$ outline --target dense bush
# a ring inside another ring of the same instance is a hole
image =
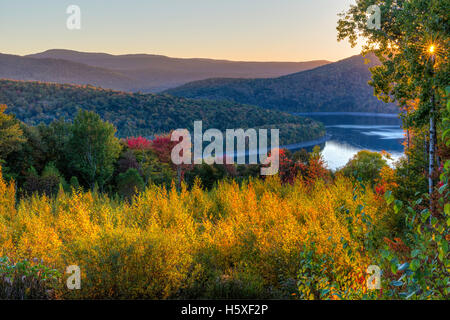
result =
[[[14,185],[7,185],[0,178],[0,255],[16,259],[42,258],[45,264],[62,272],[69,265],[78,264],[82,271],[82,290],[68,291],[62,290],[57,292],[61,297],[70,298],[265,298],[296,297],[300,295],[295,283],[302,264],[301,256],[313,243],[318,254],[327,256],[347,274],[359,274],[369,263],[368,251],[357,242],[352,242],[347,220],[347,212],[357,212],[361,205],[365,206],[364,211],[376,226],[384,217],[383,202],[370,190],[363,192],[354,189],[353,182],[340,176],[335,182],[327,184],[320,179],[311,184],[298,179],[292,184],[284,184],[275,176],[265,180],[254,179],[239,185],[234,182],[220,182],[208,192],[195,185],[189,192],[184,185],[180,191],[151,185],[129,203],[117,201],[96,193],[76,191],[69,193],[60,192],[57,197],[36,196],[22,200],[15,206]],[[362,239],[367,227],[363,222],[355,218],[353,233]],[[356,277],[348,279],[347,287],[337,288],[344,291],[361,285]],[[341,244],[344,239],[356,254],[351,257]]]
[[[387,166],[387,161],[384,159],[383,154],[366,150],[362,150],[357,153],[346,165],[342,170],[343,174],[349,177],[353,177],[357,179],[361,179],[366,182],[373,183],[381,178],[380,173],[383,167]]]
[[[39,176],[36,170],[32,167],[28,170],[23,188],[24,195],[32,195],[33,193],[44,194],[48,196],[56,195],[60,187],[67,188],[67,184],[57,168],[55,167],[53,163],[49,163],[44,169],[41,175]]]
[[[138,171],[136,169],[130,168],[124,173],[119,174],[117,178],[117,187],[119,194],[126,199],[130,199],[139,192],[143,191],[144,187],[144,182]]]
[[[32,262],[26,260],[15,262],[6,257],[0,257],[0,299],[6,299],[10,300],[14,299],[18,300],[33,299],[49,299],[56,298],[56,290],[59,285],[59,279],[61,278],[61,274],[56,270],[51,269],[39,263],[34,258]]]

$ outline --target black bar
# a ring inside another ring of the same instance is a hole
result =
[[[24,312],[30,315],[49,315],[61,317],[69,316],[76,319],[82,319],[113,314],[116,318],[130,320],[139,314],[139,319],[181,320],[186,319],[274,319],[320,319],[329,315],[333,317],[340,316],[352,316],[362,319],[369,317],[389,318],[394,317],[404,318],[408,314],[413,314],[425,310],[431,310],[436,313],[438,307],[444,308],[449,306],[447,301],[304,301],[258,300],[227,300],[223,301],[209,300],[171,300],[167,301],[145,300],[100,300],[94,301],[90,300],[76,301],[0,301],[0,309],[2,313],[6,310],[13,311],[14,316]],[[211,316],[211,308],[215,309]]]

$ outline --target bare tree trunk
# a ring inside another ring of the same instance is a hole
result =
[[[435,152],[436,152],[436,132],[435,109],[435,98],[433,92],[431,99],[430,123],[429,136],[429,159],[428,178],[430,201],[430,214],[431,212],[430,219],[434,211],[434,200],[432,196],[434,189],[434,178],[436,158]]]
[[[409,172],[410,158],[410,131],[408,126],[407,129],[407,158],[408,170]]]
[[[435,96],[433,87],[432,86],[431,99],[430,121],[429,136],[429,165],[428,172],[430,203],[430,225],[431,223],[431,219],[435,208],[433,196],[434,186],[434,178],[436,158],[435,152],[436,150],[436,130],[435,107]],[[431,58],[431,72],[434,77],[434,71],[435,57],[434,54]]]

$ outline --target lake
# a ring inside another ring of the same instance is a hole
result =
[[[295,113],[295,115],[305,116],[324,123],[327,131],[327,139],[324,143],[322,154],[329,168],[334,170],[344,166],[355,154],[361,150],[367,150],[379,152],[383,150],[391,154],[394,161],[398,159],[403,155],[404,149],[402,143],[404,139],[404,133],[401,127],[401,121],[397,115],[389,114],[361,113],[349,113]],[[293,146],[288,148],[294,150],[298,149]]]

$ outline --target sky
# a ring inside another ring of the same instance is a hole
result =
[[[337,42],[337,14],[347,9],[356,0],[124,0],[0,0],[0,53],[23,55],[40,52],[50,49],[67,49],[90,52],[104,52],[114,54],[131,54],[136,53],[159,54],[172,57],[189,58],[207,58],[243,61],[294,61],[325,60],[336,61],[359,53],[359,48],[351,48],[347,41]],[[68,5],[78,5],[81,11],[81,30],[69,30],[65,24],[70,15],[66,13]]]

